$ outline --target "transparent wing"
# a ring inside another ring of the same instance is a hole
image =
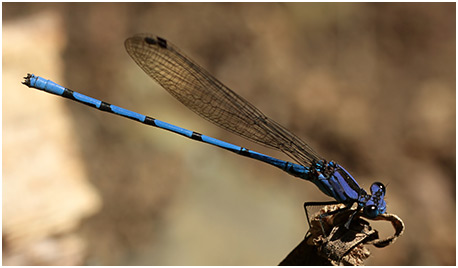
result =
[[[152,78],[177,99],[197,114],[224,129],[265,146],[282,151],[300,164],[309,165],[311,161],[321,159],[313,149],[289,131],[265,115],[254,106],[224,85],[183,53],[171,43],[157,36],[146,34],[141,34],[131,37],[125,41],[126,50],[136,63]]]

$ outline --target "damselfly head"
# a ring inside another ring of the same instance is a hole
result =
[[[363,209],[363,213],[366,217],[370,218],[374,218],[386,212],[386,203],[384,199],[384,196],[386,192],[386,188],[385,187],[382,183],[378,182],[374,182],[370,187],[371,195],[369,199],[365,204],[364,208]]]

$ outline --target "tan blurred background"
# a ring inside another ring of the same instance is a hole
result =
[[[221,130],[190,112],[142,72],[124,51],[123,40],[136,33],[149,32],[170,40],[227,85],[308,143],[327,159],[338,161],[367,189],[374,180],[387,184],[388,212],[400,215],[408,228],[396,243],[384,249],[371,248],[370,265],[455,265],[455,197],[455,3],[368,4],[364,3],[206,4],[159,3],[147,4],[99,3],[57,4],[3,3],[3,236],[3,265],[68,264],[91,265],[276,265],[301,241],[307,229],[302,203],[306,201],[329,200],[311,183],[294,178],[270,166],[206,145],[101,112],[21,85],[21,78],[30,71],[78,91],[186,128],[285,159],[284,155],[261,147]],[[389,224],[374,224],[386,236],[393,231]]]

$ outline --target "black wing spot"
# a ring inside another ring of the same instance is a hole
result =
[[[153,38],[149,37],[145,37],[144,39],[146,43],[153,45],[156,45],[157,43],[157,41]]]
[[[157,37],[157,39],[159,46],[163,48],[167,48],[167,41],[164,39],[160,37]]]

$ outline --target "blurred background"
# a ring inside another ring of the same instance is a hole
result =
[[[203,144],[28,88],[20,84],[26,73],[34,73],[88,95],[195,131],[284,159],[284,155],[249,142],[216,127],[189,111],[147,76],[125,52],[123,42],[127,37],[144,32],[156,34],[172,42],[221,81],[309,144],[326,159],[337,161],[349,171],[366,190],[374,180],[387,184],[388,212],[399,215],[406,224],[405,234],[394,244],[384,249],[371,248],[372,254],[366,265],[456,265],[455,98],[455,3],[236,3],[3,3],[3,91],[3,184],[3,265],[277,265],[303,238],[308,228],[303,209],[303,202],[330,200],[311,183],[297,179],[276,168]],[[391,235],[393,230],[389,223],[373,223],[383,236]]]

